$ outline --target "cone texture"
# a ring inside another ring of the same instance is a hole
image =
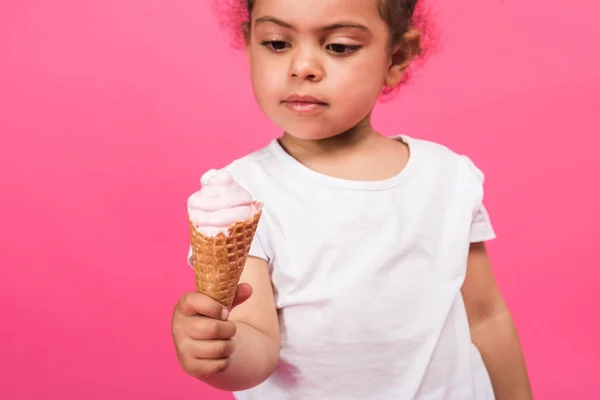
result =
[[[221,233],[214,237],[205,236],[197,231],[195,225],[190,221],[191,244],[197,291],[212,298],[228,308],[232,305],[240,278],[262,213],[261,207],[259,206],[252,219],[238,222],[231,226],[229,237]]]

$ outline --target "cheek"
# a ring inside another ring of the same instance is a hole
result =
[[[268,96],[280,97],[280,93],[278,91],[281,87],[281,67],[268,62],[263,59],[255,59],[251,64],[250,74],[256,97],[260,101],[266,100]]]
[[[387,70],[387,60],[379,54],[364,53],[360,59],[354,60],[346,65],[340,64],[337,66],[335,74],[340,77],[348,87],[353,87],[357,89],[363,88],[365,90],[373,90],[373,88],[384,84]]]
[[[352,65],[344,66],[332,72],[336,77],[336,82],[335,86],[339,89],[340,100],[352,100],[347,102],[350,109],[355,110],[366,107],[369,108],[376,102],[382,90],[385,80],[385,63],[369,60],[364,60]]]

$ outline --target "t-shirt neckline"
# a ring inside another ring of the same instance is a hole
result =
[[[305,166],[285,151],[278,139],[274,139],[271,143],[271,150],[281,163],[284,168],[295,173],[327,186],[353,190],[383,190],[391,188],[400,184],[408,177],[415,161],[415,147],[414,142],[411,137],[404,135],[394,135],[391,139],[404,141],[409,148],[409,158],[404,168],[394,176],[383,180],[369,181],[361,181],[351,180],[334,177],[320,173]]]

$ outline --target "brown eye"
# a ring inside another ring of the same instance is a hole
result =
[[[336,54],[344,55],[352,53],[360,49],[360,46],[351,45],[347,45],[335,43],[327,46],[326,49]]]
[[[265,41],[261,42],[261,45],[270,49],[276,52],[280,52],[288,48],[289,47],[289,43],[282,41]]]

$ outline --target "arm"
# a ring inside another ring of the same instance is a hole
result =
[[[231,391],[245,390],[258,385],[268,378],[274,370],[279,359],[279,329],[277,312],[275,307],[272,287],[266,261],[257,258],[249,257],[243,272],[240,283],[249,283],[253,290],[249,299],[232,310],[229,319],[235,323],[237,329],[233,340],[235,344],[235,350],[231,357],[228,368],[223,372],[204,379],[205,383],[220,390]]]
[[[462,292],[468,317],[473,341],[479,350],[490,375],[495,394],[496,400],[529,400],[533,399],[524,359],[516,330],[511,315],[495,282],[487,252],[483,243],[473,243],[470,250],[465,281],[463,285]]]

